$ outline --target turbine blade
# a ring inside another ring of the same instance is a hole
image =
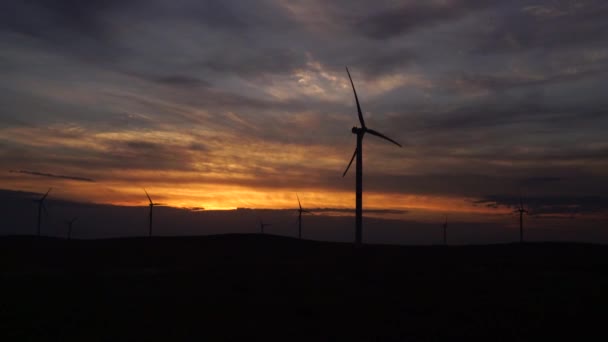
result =
[[[40,201],[44,201],[45,199],[48,195],[52,189],[53,188],[49,188],[49,189],[45,194],[40,200]]]
[[[376,131],[371,129],[367,129],[367,132],[371,134],[379,137],[389,141],[396,145],[400,147],[402,147],[402,145],[388,137]]]
[[[48,215],[48,211],[44,203],[45,202],[41,202],[41,205],[45,214],[45,216],[47,216],[48,218],[49,213]]]
[[[346,169],[343,174],[343,178],[345,176],[352,164],[357,154],[357,150],[356,148],[351,159]]]
[[[149,200],[150,204],[153,204],[153,202],[146,190],[144,187],[144,191],[146,195]]]
[[[353,91],[356,102],[358,113],[359,120],[362,126],[362,128],[366,128],[366,127],[362,113],[362,112],[358,98],[353,81],[349,71],[348,67],[346,67],[347,74],[348,74]]]
[[[297,196],[297,192],[296,194],[298,201],[300,210],[302,210],[302,208],[300,200],[298,194]]]

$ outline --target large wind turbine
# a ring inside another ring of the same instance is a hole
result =
[[[75,217],[70,220],[66,220],[66,223],[68,227],[68,240],[71,240],[73,224],[78,218],[79,217]]]
[[[520,204],[519,208],[514,211],[515,213],[519,213],[520,219],[520,243],[523,243],[524,239],[523,238],[523,217],[524,213],[527,214],[529,214],[528,210],[525,209],[523,204],[523,200],[520,196]]]
[[[299,239],[302,239],[302,214],[305,213],[312,214],[312,212],[303,209],[298,195],[296,194],[298,201],[299,206],[298,213],[298,235]]]
[[[44,203],[45,200],[52,189],[53,188],[49,188],[49,190],[39,199],[34,201],[38,203],[38,208],[37,229],[37,235],[41,237],[41,220],[42,210],[44,209],[45,214],[49,215],[48,214],[48,212]]]
[[[149,201],[149,205],[150,209],[149,214],[149,237],[153,236],[152,235],[152,223],[153,211],[153,207],[157,205],[163,205],[159,203],[154,203],[149,195],[145,189],[144,190]]]
[[[357,159],[356,166],[356,234],[355,241],[359,246],[362,242],[362,178],[363,174],[362,167],[363,156],[362,141],[366,132],[386,140],[400,147],[402,147],[399,143],[376,131],[368,128],[365,124],[361,108],[352,78],[347,67],[346,69],[354,94],[357,107],[359,120],[362,127],[353,127],[351,131],[357,136],[357,145],[352,157],[346,169],[343,174],[343,178],[346,175],[355,158]]]

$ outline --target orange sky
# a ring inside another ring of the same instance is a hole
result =
[[[121,182],[117,181],[85,182],[50,178],[10,173],[5,188],[15,190],[22,190],[34,192],[44,192],[47,187],[53,187],[51,195],[56,198],[116,205],[143,206],[148,203],[143,190],[144,185],[155,202],[182,208],[204,208],[208,210],[246,208],[275,209],[289,209],[297,207],[296,191],[304,207],[312,209],[317,208],[332,208],[345,209],[354,207],[354,191],[324,191],[322,189],[270,188],[259,188],[221,184],[203,184],[194,182],[174,183],[170,180],[178,179],[180,174],[163,173],[157,174],[158,180],[150,182],[146,185],[141,182]],[[390,209],[421,213],[428,213],[419,217],[422,218],[432,216],[433,221],[444,214],[504,214],[508,209],[493,209],[472,204],[472,198],[381,193],[370,192],[364,194],[364,209]],[[338,176],[336,181],[354,185],[353,177],[342,178]],[[165,178],[170,179],[165,184],[161,181]],[[142,175],[142,179],[148,176]]]

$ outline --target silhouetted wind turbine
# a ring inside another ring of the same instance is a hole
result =
[[[298,195],[296,194],[298,201],[299,206],[298,213],[298,236],[300,240],[302,237],[302,214],[305,213],[312,214],[312,212],[303,209]]]
[[[153,207],[159,205],[163,205],[160,203],[154,203],[149,195],[145,189],[144,188],[144,192],[145,192],[147,197],[149,200],[149,205],[150,209],[149,214],[149,237],[153,236],[152,235],[152,223],[153,211]]]
[[[48,212],[44,203],[45,200],[52,189],[53,188],[49,188],[49,190],[39,199],[34,201],[38,203],[38,209],[37,230],[37,235],[41,237],[41,217],[43,208],[45,213],[48,217]]]
[[[363,174],[362,167],[362,156],[363,152],[362,145],[362,141],[366,132],[386,140],[400,147],[402,147],[399,143],[376,131],[368,128],[365,124],[362,112],[353,81],[348,68],[346,68],[354,94],[357,107],[359,120],[362,127],[352,127],[352,133],[357,135],[357,145],[352,157],[346,169],[343,174],[344,178],[356,156],[357,161],[356,164],[356,232],[355,241],[358,245],[362,243],[362,178]]]
[[[519,213],[520,217],[520,243],[523,243],[524,239],[523,238],[523,217],[524,213],[526,214],[530,213],[525,209],[523,204],[523,200],[520,195],[520,207],[513,212],[518,213]]]
[[[265,224],[261,218],[259,219],[260,223],[261,234],[262,234],[266,233],[264,231],[265,227],[270,226],[272,225],[270,224]]]
[[[70,220],[67,220],[66,223],[68,226],[68,240],[72,240],[71,239],[73,224],[78,218],[79,217],[75,217]]]
[[[448,227],[447,214],[445,217],[445,223],[442,224],[443,230],[443,241],[444,245],[447,245],[447,225]]]

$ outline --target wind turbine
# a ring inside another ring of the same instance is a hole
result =
[[[343,174],[343,178],[346,175],[355,158],[357,159],[356,166],[356,230],[355,241],[358,246],[362,243],[362,179],[363,173],[362,166],[363,156],[362,141],[366,132],[386,140],[402,148],[400,144],[388,137],[374,130],[368,128],[365,124],[361,108],[352,78],[347,67],[346,69],[353,90],[358,112],[358,117],[362,127],[353,127],[351,131],[357,136],[357,145],[352,157],[346,169]]]
[[[448,224],[447,215],[445,217],[445,223],[442,224],[443,230],[443,242],[447,247],[447,228]]]
[[[48,212],[44,203],[45,200],[52,189],[53,188],[49,188],[49,190],[39,199],[34,201],[38,203],[38,208],[37,229],[37,235],[41,237],[41,217],[43,208],[45,213],[48,217]]]
[[[75,217],[70,220],[66,220],[65,222],[68,226],[68,240],[72,240],[71,239],[73,224],[78,218],[79,217]]]
[[[272,225],[270,224],[265,224],[261,218],[259,218],[260,224],[261,234],[262,234],[266,233],[264,231],[265,227],[270,226]]]
[[[523,204],[523,200],[520,195],[520,204],[519,208],[514,211],[514,213],[519,213],[520,219],[520,243],[522,243],[524,242],[523,235],[523,217],[524,213],[529,215],[529,211],[525,209]]]
[[[299,197],[296,192],[296,194],[298,201],[299,206],[298,213],[298,235],[299,239],[302,239],[302,214],[305,213],[312,214],[312,212],[303,209],[301,205],[301,203]]]
[[[152,223],[153,211],[153,207],[159,205],[163,205],[160,203],[154,203],[149,195],[145,189],[144,187],[144,192],[145,192],[147,197],[149,201],[149,205],[150,209],[149,214],[149,237],[152,237]]]

